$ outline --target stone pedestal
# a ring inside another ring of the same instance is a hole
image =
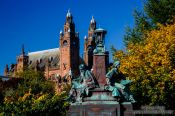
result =
[[[84,98],[82,103],[72,103],[68,112],[67,116],[133,116],[133,108],[131,102],[125,102],[121,103],[117,102],[115,98],[113,97],[111,92],[100,88],[97,88],[93,90],[88,91],[90,92],[89,96]]]
[[[84,103],[77,105],[71,105],[70,108],[70,112],[68,112],[67,116],[120,116],[120,105],[117,103],[112,103],[104,104],[99,102],[98,104],[96,101],[96,104],[91,103],[85,104]]]
[[[132,108],[132,104],[129,102],[125,102],[121,104],[117,103],[119,102],[110,101],[100,102],[102,101],[97,101],[95,102],[84,102],[80,104],[75,104],[71,105],[68,114],[67,112],[67,116],[134,116]]]
[[[104,54],[94,54],[93,59],[93,73],[97,81],[101,88],[102,87],[103,88],[106,83],[106,77],[105,77],[107,69],[108,61],[108,57],[109,59],[108,53]]]
[[[83,102],[97,102],[95,101],[105,102],[105,103],[109,101],[112,102],[117,102],[115,98],[113,96],[112,98],[112,93],[109,91],[105,90],[101,88],[95,88],[94,90],[90,90],[89,92],[89,96],[85,97],[83,100]]]
[[[132,103],[130,102],[124,102],[120,104],[120,116],[134,116],[133,107]]]

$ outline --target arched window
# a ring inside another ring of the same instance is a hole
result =
[[[65,40],[63,42],[64,47],[65,46],[69,43]]]

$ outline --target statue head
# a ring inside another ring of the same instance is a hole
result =
[[[115,68],[119,68],[120,64],[120,62],[119,61],[115,61],[113,65]]]
[[[85,69],[85,65],[84,64],[80,64],[79,67],[80,72],[84,71]]]

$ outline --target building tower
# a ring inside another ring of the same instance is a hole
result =
[[[8,76],[9,72],[9,69],[7,63],[4,70],[4,76]]]
[[[71,11],[68,11],[66,17],[66,21],[64,25],[64,32],[60,31],[60,43],[59,41],[60,45],[60,69],[61,75],[62,77],[66,75],[66,73],[67,75],[70,69],[74,72],[73,73],[77,75],[79,72],[78,73],[79,59],[79,36],[78,32],[75,32],[75,25],[73,21],[73,17],[71,13],[69,12]]]
[[[25,70],[28,66],[28,60],[29,58],[26,54],[25,56],[24,45],[22,45],[21,52],[21,56],[20,54],[17,58],[17,72],[21,72]]]
[[[84,40],[85,38],[84,47],[84,59],[85,63],[88,67],[90,70],[92,68],[93,62],[93,50],[94,50],[96,46],[95,41],[94,33],[96,29],[96,22],[93,16],[92,15],[92,19],[91,19],[89,28],[88,33],[88,37],[85,36]]]

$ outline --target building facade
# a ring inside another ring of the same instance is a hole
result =
[[[21,53],[18,57],[17,55],[17,60],[16,64],[11,64],[10,67],[7,64],[4,71],[4,76],[14,76],[19,72],[23,72],[26,68],[30,68],[36,70],[43,71],[47,79],[49,78],[53,80],[56,77],[65,77],[68,73],[70,69],[73,73],[77,75],[79,72],[78,73],[78,68],[79,64],[84,62],[91,70],[93,63],[93,51],[96,47],[94,35],[94,31],[96,30],[96,22],[93,16],[91,20],[88,31],[88,35],[85,39],[84,46],[84,59],[80,58],[79,51],[80,45],[79,38],[79,34],[80,33],[76,32],[72,14],[71,14],[69,10],[66,15],[66,18],[63,31],[60,31],[59,40],[59,48],[50,49],[41,51],[31,52],[27,54],[25,52],[24,47],[23,45],[21,49]]]

